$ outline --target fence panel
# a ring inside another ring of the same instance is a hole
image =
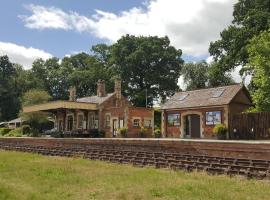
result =
[[[230,123],[229,129],[230,135],[230,139],[270,139],[270,112],[262,112],[258,113],[250,113],[238,114],[230,116]]]

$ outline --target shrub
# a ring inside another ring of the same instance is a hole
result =
[[[3,136],[9,133],[12,129],[6,128],[0,128],[0,136]]]
[[[23,136],[22,129],[21,128],[17,128],[12,130],[7,134],[4,136],[8,137],[22,137]]]
[[[161,130],[158,128],[154,130],[154,137],[157,138],[161,138]]]
[[[138,134],[139,137],[142,138],[146,137],[146,129],[142,126],[140,129],[139,133]]]
[[[99,132],[99,136],[100,138],[104,138],[106,133],[104,130],[100,130]]]
[[[51,132],[51,137],[58,138],[63,138],[64,136],[62,132],[56,130],[56,131]]]
[[[29,125],[24,125],[22,126],[21,127],[23,136],[24,135],[30,135],[31,133],[31,129]]]
[[[128,128],[126,127],[121,128],[119,130],[119,134],[120,132],[121,137],[126,138],[127,136]]]
[[[89,132],[91,138],[98,138],[99,137],[99,133],[98,129],[90,129]]]
[[[222,124],[219,124],[215,125],[215,126],[213,130],[213,133],[216,134],[218,139],[226,139],[226,135],[228,130],[226,126]]]

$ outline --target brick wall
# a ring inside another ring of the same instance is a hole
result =
[[[255,159],[270,160],[270,142],[252,142],[230,141],[222,142],[224,141],[212,141],[190,140],[161,139],[74,139],[32,138],[0,138],[0,143],[12,143],[16,147],[16,144],[23,145],[42,146],[47,147],[82,148],[86,148],[92,146],[103,148],[104,145],[110,148],[125,150],[144,151],[154,151],[188,153],[190,154],[203,155],[225,157],[241,158],[250,159]]]

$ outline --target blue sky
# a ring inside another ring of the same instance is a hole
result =
[[[91,46],[100,43],[113,43],[123,35],[127,34],[142,35],[154,35],[163,36],[168,35],[171,40],[172,45],[179,49],[183,50],[185,61],[198,61],[209,57],[208,51],[209,43],[219,38],[220,31],[230,23],[232,19],[232,11],[235,0],[109,0],[93,0],[89,1],[81,0],[39,0],[35,1],[31,0],[9,0],[1,2],[0,13],[0,55],[7,54],[13,62],[21,64],[26,68],[30,68],[34,59],[40,57],[45,59],[54,56],[61,58],[66,55],[70,55],[82,51],[89,52]]]

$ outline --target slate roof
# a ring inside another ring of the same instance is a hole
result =
[[[180,92],[177,93],[161,106],[161,109],[174,109],[172,108],[180,109],[184,108],[203,107],[207,107],[214,106],[225,105],[229,104],[239,91],[243,89],[243,88],[242,84],[237,84],[233,85],[220,87],[196,90]],[[216,95],[217,97],[212,97]]]
[[[107,100],[115,94],[116,93],[111,93],[107,94],[105,97],[91,96],[87,97],[79,98],[76,100],[77,102],[88,103],[101,104]]]

